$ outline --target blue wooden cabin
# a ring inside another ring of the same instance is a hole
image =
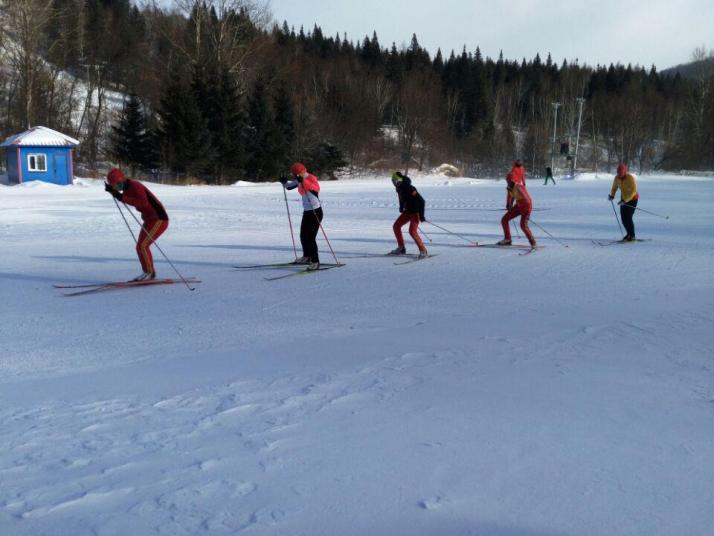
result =
[[[54,130],[42,126],[38,126],[8,138],[0,145],[5,151],[8,181],[11,185],[36,180],[62,185],[72,184],[74,175],[73,164],[73,156],[74,148],[79,145],[79,141]]]

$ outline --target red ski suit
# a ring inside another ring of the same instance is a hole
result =
[[[525,175],[525,169],[523,165],[517,166],[519,165],[514,164],[511,170],[507,176],[507,180],[524,187],[521,189],[526,190]],[[512,195],[510,189],[507,192],[507,207],[510,207],[512,204]]]
[[[126,180],[126,185],[121,197],[121,201],[136,208],[141,214],[143,222],[142,228],[137,241],[136,249],[143,271],[147,273],[155,273],[153,259],[150,249],[151,244],[159,238],[166,230],[169,224],[169,218],[163,206],[153,193],[140,182],[132,180]]]
[[[501,221],[505,239],[511,241],[510,226],[510,221],[516,217],[521,216],[520,226],[532,246],[536,246],[536,242],[528,226],[528,222],[532,209],[532,200],[524,184],[519,184],[514,181],[509,183],[508,194],[509,209],[503,217]],[[514,199],[516,204],[511,204]]]

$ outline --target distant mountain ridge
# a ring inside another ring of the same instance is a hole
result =
[[[710,57],[705,59],[684,64],[681,64],[664,70],[659,74],[675,76],[678,72],[683,78],[695,78],[703,74],[706,76],[714,76],[714,57]]]

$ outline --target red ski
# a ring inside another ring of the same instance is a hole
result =
[[[138,281],[121,281],[95,284],[73,285],[54,285],[55,288],[66,289],[80,289],[70,292],[64,292],[63,295],[69,297],[82,295],[116,289],[138,287],[156,285],[162,285],[180,283],[185,283],[182,279],[163,278],[165,279],[158,279]],[[186,278],[185,282],[190,283],[198,283],[202,281],[193,278]]]

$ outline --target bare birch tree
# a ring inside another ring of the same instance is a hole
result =
[[[31,127],[36,117],[35,109],[38,104],[35,99],[38,92],[38,84],[45,67],[43,56],[44,37],[47,26],[52,20],[55,13],[52,0],[0,0],[0,22],[5,30],[6,34],[0,44],[5,55],[8,59],[11,67],[18,74],[19,90],[19,120],[27,128]]]

